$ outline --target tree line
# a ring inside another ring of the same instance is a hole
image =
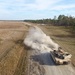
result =
[[[54,18],[52,20],[51,18],[47,19],[34,20],[23,20],[26,22],[38,23],[43,24],[48,24],[55,25],[68,27],[69,26],[72,30],[73,31],[75,32],[75,17],[62,15],[57,16],[59,17],[54,16]]]

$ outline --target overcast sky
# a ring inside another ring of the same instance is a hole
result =
[[[75,0],[0,0],[0,20],[17,20],[32,19],[39,19],[50,18],[54,18],[52,17],[57,16],[61,14],[68,15],[70,15],[75,16]]]

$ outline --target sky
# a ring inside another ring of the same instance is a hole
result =
[[[0,20],[18,20],[33,19],[43,19],[50,18],[54,18],[54,16],[63,15],[65,15],[70,16],[70,15],[75,17],[75,0],[0,0]]]

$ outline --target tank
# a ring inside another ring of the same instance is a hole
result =
[[[67,52],[66,52],[62,50],[57,50],[59,51],[54,50],[52,51],[50,51],[51,56],[55,63],[60,65],[63,64],[69,64],[71,61],[71,57],[72,55]]]

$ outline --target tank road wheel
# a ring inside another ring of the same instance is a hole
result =
[[[56,65],[61,65],[59,64],[60,62],[59,61],[55,61],[56,63]]]

